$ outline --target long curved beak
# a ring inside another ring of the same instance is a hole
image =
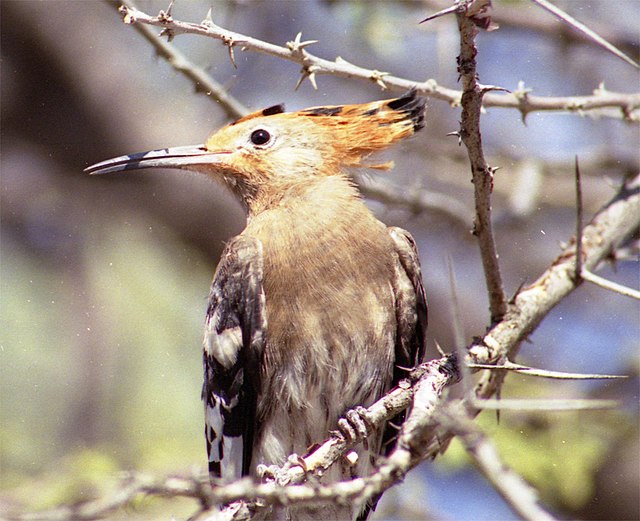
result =
[[[192,145],[179,147],[167,148],[117,157],[100,162],[85,168],[84,172],[91,174],[104,174],[137,169],[152,168],[164,168],[189,169],[196,165],[214,165],[221,162],[220,156],[229,152],[209,152],[204,145]]]

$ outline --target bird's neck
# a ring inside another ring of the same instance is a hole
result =
[[[338,175],[334,176],[320,176],[309,179],[300,180],[294,179],[290,180],[284,179],[277,183],[264,188],[254,199],[246,201],[248,212],[248,226],[255,222],[257,226],[278,222],[288,222],[291,218],[300,220],[308,225],[314,222],[319,225],[340,216],[340,212],[346,212],[357,209],[368,212],[357,189],[346,176]]]

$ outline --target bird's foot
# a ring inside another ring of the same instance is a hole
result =
[[[290,482],[292,478],[290,471],[291,468],[296,467],[300,467],[306,475],[308,471],[305,460],[295,453],[290,455],[282,466],[274,465],[267,465],[261,464],[256,467],[256,472],[260,480],[267,482],[274,482],[279,485],[284,486]]]
[[[359,406],[346,412],[345,417],[338,420],[338,432],[349,444],[357,441],[362,440],[364,447],[368,450],[367,438],[372,430],[372,427],[367,417],[367,409],[361,406]]]
[[[270,465],[258,464],[256,467],[256,474],[260,481],[268,482],[272,481],[276,481],[277,476],[281,469],[278,465]]]

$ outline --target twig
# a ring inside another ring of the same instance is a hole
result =
[[[463,226],[468,226],[468,216],[472,210],[458,200],[445,194],[432,192],[422,189],[407,190],[398,189],[391,183],[377,178],[355,173],[354,177],[358,183],[360,191],[368,198],[390,205],[401,206],[406,209],[417,214],[427,211],[440,213],[459,223]]]
[[[628,287],[608,280],[595,274],[588,270],[583,268],[581,271],[581,275],[582,279],[589,281],[601,287],[635,299],[640,301],[640,291]]]
[[[367,423],[373,426],[380,426],[408,407],[412,402],[424,411],[425,403],[432,404],[442,398],[442,393],[446,387],[455,383],[460,379],[456,355],[447,355],[438,360],[434,360],[421,364],[412,372],[408,381],[404,381],[397,387],[367,409],[363,416]],[[270,473],[274,474],[273,478],[281,484],[292,483],[301,483],[311,474],[319,475],[342,456],[354,445],[362,440],[357,435],[351,442],[347,442],[342,436],[337,434],[332,436],[310,454],[302,458],[301,464],[295,464],[284,469],[271,469]],[[415,389],[419,382],[430,386],[431,392],[428,399],[414,396]]]
[[[473,423],[462,415],[446,412],[442,417],[442,423],[456,435],[479,469],[512,509],[518,514],[521,519],[531,521],[550,521],[557,519],[540,506],[536,491],[522,478],[515,472],[503,463],[495,447],[481,430]]]
[[[163,28],[172,36],[183,34],[196,34],[220,40],[229,47],[239,45],[241,49],[263,53],[293,62],[301,66],[303,78],[314,78],[323,74],[346,78],[353,78],[377,83],[382,87],[394,91],[403,91],[415,88],[422,95],[447,102],[453,106],[459,106],[463,92],[441,86],[433,79],[420,82],[382,73],[378,71],[357,66],[339,57],[332,61],[320,58],[303,49],[293,50],[289,47],[276,45],[222,28],[208,19],[199,24],[176,20],[165,15],[153,17],[131,6],[125,5],[121,11],[127,24],[144,24]],[[495,94],[487,93],[483,99],[483,106],[518,109],[524,118],[528,113],[539,111],[555,111],[581,113],[594,112],[595,116],[620,117],[630,121],[640,121],[640,93],[627,94],[610,92],[598,87],[590,96],[549,97],[535,96],[529,93]],[[601,111],[604,109],[618,109],[615,113]]]
[[[449,311],[451,317],[454,346],[459,350],[464,344],[464,331],[462,313],[458,296],[457,282],[453,265],[453,261],[450,255],[447,258],[447,268],[450,288]]]
[[[484,157],[480,127],[480,116],[483,96],[489,88],[481,86],[477,81],[475,37],[478,31],[475,21],[466,14],[478,0],[468,0],[463,4],[459,4],[465,8],[455,12],[460,33],[460,54],[458,58],[458,70],[463,86],[460,138],[467,148],[471,167],[476,211],[473,233],[478,239],[489,299],[489,305],[492,323],[498,323],[507,312],[507,299],[504,291],[491,220],[491,194],[493,186],[493,177],[495,170],[488,165]]]
[[[636,68],[640,68],[640,64],[628,56],[588,27],[574,18],[564,11],[547,0],[532,0],[532,1],[558,18],[576,30],[584,34],[601,46],[619,58]]]
[[[620,405],[616,400],[593,399],[502,399],[478,400],[472,402],[474,407],[484,410],[500,410],[523,411],[566,411],[589,410],[612,409]]]
[[[534,32],[544,37],[546,41],[555,40],[555,44],[586,45],[598,46],[595,41],[584,33],[573,30],[566,24],[558,25],[555,19],[548,16],[544,11],[524,8],[522,4],[509,2],[500,2],[499,8],[492,15],[493,20],[499,24],[501,28],[511,27],[521,31]],[[637,41],[633,38],[634,34],[632,29],[622,31],[605,25],[600,21],[594,20],[592,16],[588,23],[598,34],[631,56],[637,52]],[[451,3],[451,0],[421,0],[421,6],[426,9],[438,10]]]

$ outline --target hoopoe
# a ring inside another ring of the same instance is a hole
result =
[[[348,176],[347,168],[377,166],[365,163],[369,155],[419,131],[424,125],[425,100],[411,91],[399,98],[365,104],[315,107],[286,114],[281,104],[247,115],[212,134],[203,145],[161,149],[107,160],[85,169],[92,174],[160,167],[192,170],[225,184],[246,207],[247,223],[243,231],[228,242],[216,270],[210,292],[203,343],[205,426],[209,471],[214,483],[256,474],[257,465],[283,465],[290,454],[304,454],[312,445],[323,441],[348,410],[360,405],[368,406],[398,382],[424,356],[427,307],[416,246],[408,231],[386,226],[374,217]],[[368,452],[360,446],[355,463],[344,460],[322,476],[323,483],[372,473],[374,456],[388,450],[394,433],[388,426],[385,432],[369,433]],[[301,519],[365,519],[372,505],[282,508],[266,514],[272,518]]]

